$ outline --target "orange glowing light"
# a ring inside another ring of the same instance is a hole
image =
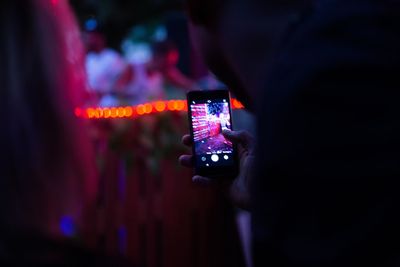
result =
[[[133,114],[133,108],[131,107],[127,107],[123,110],[125,110],[125,116],[127,117],[131,117]]]
[[[183,111],[185,107],[185,101],[181,100],[179,100],[175,102],[175,106],[174,104],[176,110],[179,111]]]
[[[161,112],[165,111],[166,107],[166,106],[165,102],[161,101],[159,101],[155,103],[155,107],[156,111]]]
[[[171,100],[172,101],[168,101],[168,105],[166,106],[168,106],[168,110],[173,111],[175,110],[175,104],[176,106],[175,101]]]
[[[111,108],[111,115],[110,113],[111,118],[117,118],[118,114],[117,116],[117,108]]]
[[[111,110],[108,108],[104,108],[103,111],[103,117],[106,118],[110,118],[111,116]]]
[[[117,117],[121,118],[125,117],[125,109],[123,107],[119,107],[117,110]]]
[[[98,118],[102,118],[103,116],[103,109],[99,108],[96,108],[95,117]]]
[[[119,107],[107,108],[93,107],[85,109],[77,108],[74,111],[76,117],[89,118],[89,119],[112,118],[125,118],[136,117],[136,115],[143,115],[150,114],[156,111],[158,112],[173,111],[184,111],[188,109],[187,102],[184,100],[172,100],[168,101],[159,101],[151,103],[145,103],[137,106],[131,107]],[[242,109],[244,108],[243,104],[236,99],[231,99],[231,105],[233,109]]]
[[[153,106],[149,103],[148,103],[144,105],[144,109],[146,114],[150,114],[153,110]]]
[[[245,107],[238,101],[239,100],[234,99],[233,98],[232,103],[234,108],[237,109],[241,109]]]
[[[136,108],[138,115],[142,115],[145,114],[145,109],[144,105],[140,105]]]
[[[87,114],[88,118],[94,118],[95,116],[95,110],[93,108],[89,108],[88,110],[87,108]]]

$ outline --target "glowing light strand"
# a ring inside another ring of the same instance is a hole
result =
[[[159,101],[148,103],[141,104],[137,106],[110,107],[100,107],[78,108],[75,109],[75,116],[79,118],[92,119],[110,119],[133,118],[138,117],[146,115],[167,112],[180,112],[187,111],[188,108],[185,100],[170,100],[168,101]],[[232,98],[231,103],[232,109],[242,109],[245,107],[237,100]]]

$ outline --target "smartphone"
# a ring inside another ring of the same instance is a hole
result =
[[[229,91],[225,90],[215,90],[213,91],[192,91],[187,94],[189,123],[191,135],[193,143],[193,153],[194,157],[195,173],[202,176],[211,178],[226,177],[234,177],[238,174],[239,164],[237,146],[225,138],[222,134],[223,130],[233,130],[232,121],[231,103]]]

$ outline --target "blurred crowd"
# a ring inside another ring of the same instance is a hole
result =
[[[180,58],[180,52],[174,43],[170,40],[158,41],[148,44],[135,45],[130,43],[131,49],[129,49],[125,55],[106,46],[106,41],[105,36],[98,32],[86,32],[83,39],[87,49],[86,62],[86,68],[88,76],[90,99],[90,103],[105,107],[124,105],[135,105],[151,101],[166,99],[184,99],[187,91],[200,89],[198,83],[185,75],[177,66]]]

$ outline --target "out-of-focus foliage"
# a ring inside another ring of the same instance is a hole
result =
[[[99,30],[103,32],[107,37],[110,46],[114,47],[118,47],[121,41],[133,26],[151,21],[155,21],[161,18],[166,12],[182,9],[182,0],[70,0],[82,27],[87,19],[96,18],[99,24]]]

